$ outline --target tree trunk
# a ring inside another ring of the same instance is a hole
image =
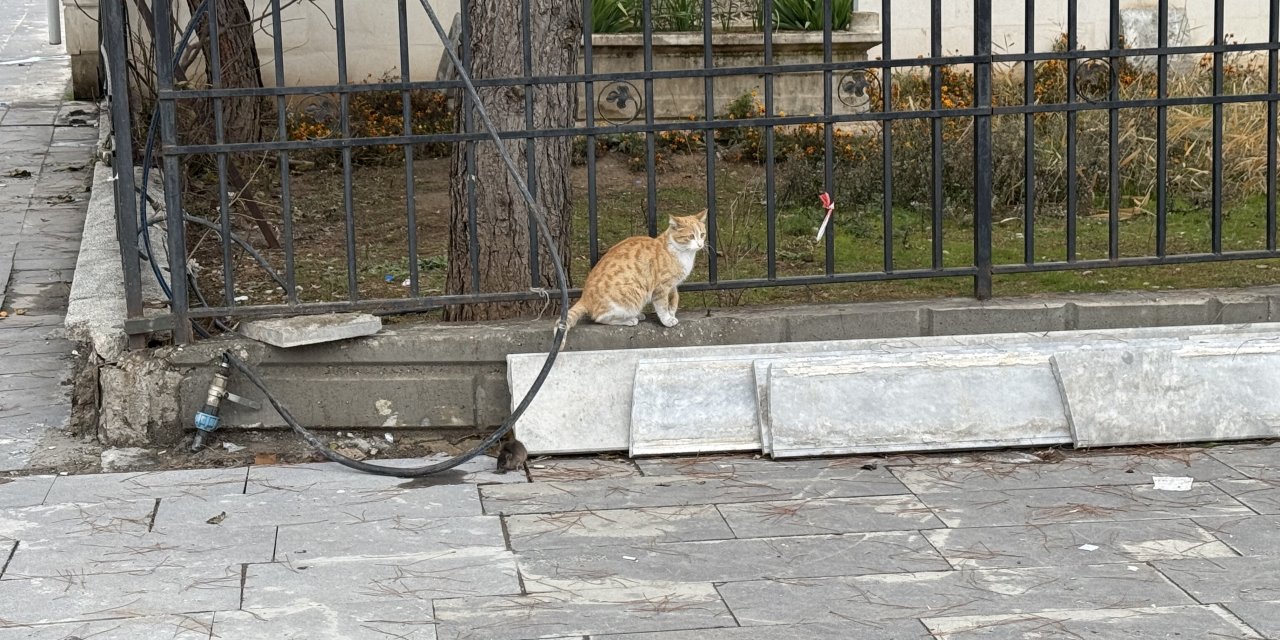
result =
[[[449,265],[446,289],[449,294],[520,292],[532,288],[529,238],[530,228],[527,206],[492,141],[475,145],[474,186],[479,289],[473,287],[468,225],[466,144],[457,144],[451,163]],[[518,77],[524,75],[521,12],[512,0],[474,0],[467,2],[472,56],[472,78]],[[534,76],[575,74],[581,37],[580,5],[574,0],[527,0],[530,5],[531,66]],[[536,197],[543,210],[568,274],[569,261],[571,137],[535,139],[534,146]],[[538,129],[570,127],[574,124],[576,111],[576,86],[565,84],[533,87],[533,125]],[[526,129],[524,87],[479,88],[480,98],[499,132]],[[446,309],[446,320],[481,320],[510,318],[543,310],[547,303],[540,301],[462,305]],[[559,288],[544,240],[540,240],[538,288]],[[506,143],[523,179],[527,179],[526,141],[511,140]],[[475,116],[472,131],[484,132],[483,123]],[[464,126],[460,115],[457,127]]]
[[[247,88],[262,88],[260,64],[253,35],[255,23],[244,0],[211,0],[218,19],[218,32],[220,81],[222,87]],[[261,141],[261,99],[257,97],[222,98],[222,109],[225,141],[235,143]],[[198,28],[206,67],[206,77],[212,86],[212,61],[207,17]],[[201,0],[187,0],[193,13],[199,5]],[[212,132],[213,122],[207,124]]]

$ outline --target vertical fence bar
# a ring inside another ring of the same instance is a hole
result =
[[[708,266],[708,283],[715,284],[718,280],[718,240],[716,220],[716,151],[714,142],[716,130],[707,130],[705,149],[707,228]],[[711,2],[703,2],[703,69],[710,70],[715,67],[713,56],[712,28],[713,20]],[[704,119],[709,123],[715,120],[714,89],[714,78],[710,75],[704,75]]]
[[[219,152],[216,156],[220,229],[223,264],[224,306],[235,307],[234,282],[234,268],[231,235],[231,216],[227,181],[228,159],[226,152]],[[209,53],[210,77],[213,88],[221,88],[220,33],[219,25],[220,19],[216,0],[208,3]],[[215,138],[217,144],[225,144],[225,124],[221,98],[214,97],[212,101]]]
[[[126,317],[130,319],[142,317],[143,313],[140,266],[138,258],[138,221],[132,141],[132,130],[126,62],[128,54],[124,20],[124,10],[121,3],[109,2],[101,10],[101,29],[107,56],[106,62],[110,100],[110,113],[114,144],[113,165],[117,231],[121,249],[122,267],[125,286],[125,303]]]
[[[406,144],[404,147],[405,161],[407,238],[409,255],[408,260],[410,295],[417,298],[420,294],[420,281],[416,211],[416,187],[415,183],[414,148],[412,144]],[[398,0],[397,13],[400,51],[400,79],[402,83],[409,83],[411,78],[410,65],[407,9],[407,0]],[[413,122],[412,95],[406,86],[401,92],[403,131],[405,136],[413,135]],[[443,42],[442,46],[452,46],[450,42]]]
[[[1076,241],[1077,237],[1077,158],[1076,154],[1077,122],[1078,112],[1073,108],[1076,101],[1076,92],[1075,81],[1078,68],[1078,60],[1073,57],[1067,60],[1066,98],[1069,109],[1066,113],[1066,256],[1068,263],[1077,261]],[[1078,28],[1078,16],[1077,3],[1073,0],[1067,0],[1067,49],[1070,54],[1075,54],[1078,48],[1077,32]]]
[[[1156,210],[1156,255],[1162,258],[1166,256],[1167,248],[1167,189],[1168,125],[1168,107],[1162,104],[1157,107],[1157,160],[1156,193],[1157,197]],[[1158,0],[1158,46],[1160,50],[1157,60],[1157,99],[1162,101],[1168,98],[1168,56],[1165,50],[1168,46],[1168,24],[1169,0]]]
[[[178,344],[190,343],[192,339],[192,329],[188,314],[189,306],[186,273],[186,241],[185,226],[182,215],[181,168],[178,157],[171,152],[176,143],[176,98],[162,97],[159,101],[162,149],[164,169],[164,189],[171,289],[170,309],[173,320],[173,341]],[[174,87],[174,52],[172,26],[173,15],[170,0],[156,0],[153,6],[156,27],[155,43],[156,49],[157,89],[161,92],[171,92]],[[127,166],[132,170],[132,158]]]
[[[1108,58],[1109,64],[1109,99],[1114,104],[1108,109],[1109,125],[1109,154],[1108,161],[1109,173],[1108,242],[1108,257],[1112,262],[1119,258],[1119,238],[1120,176],[1119,155],[1120,151],[1119,134],[1119,110],[1114,105],[1120,99],[1119,87],[1120,81],[1119,66],[1122,59],[1118,54],[1121,44],[1120,23],[1120,0],[1110,0],[1109,13],[1109,46],[1111,50]]]
[[[1222,156],[1223,138],[1223,103],[1215,102],[1212,106],[1212,250],[1213,254],[1222,254],[1223,196],[1223,160]],[[1224,90],[1224,59],[1222,47],[1225,43],[1224,30],[1224,0],[1214,0],[1214,33],[1213,40],[1215,48],[1213,54],[1213,96],[1216,98],[1222,95]]]
[[[894,244],[893,151],[892,120],[884,120],[882,124],[882,171],[884,190],[882,205],[882,232],[883,260],[882,267],[885,272],[892,272],[894,268]],[[891,10],[883,10],[882,15],[882,60],[886,61],[892,60],[892,21]],[[886,65],[882,70],[884,93],[886,102],[885,113],[895,110],[892,103],[893,88],[892,68]]]
[[[777,249],[776,228],[777,216],[775,182],[775,127],[769,124],[765,129],[765,182],[767,278],[772,281],[777,278]],[[766,67],[764,78],[764,95],[765,117],[772,118],[775,114],[774,94],[773,55],[773,0],[762,0],[762,7],[764,35],[764,63]]]
[[[1267,249],[1274,252],[1277,248],[1277,137],[1280,133],[1277,129],[1277,101],[1271,98],[1268,102],[1267,129],[1268,133],[1267,158]],[[1275,47],[1280,43],[1280,0],[1270,0],[1269,21],[1269,42],[1272,47],[1268,53],[1268,92],[1274,96],[1278,89],[1278,71],[1280,67],[1279,53]]]
[[[657,194],[655,168],[656,160],[655,135],[652,129],[654,122],[653,98],[654,94],[653,79],[650,74],[653,70],[653,52],[652,48],[653,22],[652,0],[642,0],[643,60],[643,68],[645,73],[644,84],[645,134],[646,144],[647,204],[646,212],[648,232],[650,236],[657,236],[657,217],[656,206]]]
[[[280,172],[283,247],[285,266],[286,300],[291,304],[298,304],[295,264],[293,217],[290,164],[288,150],[279,150],[278,155],[278,164]],[[282,89],[285,85],[282,27],[280,0],[271,0],[272,26],[275,84],[275,88]],[[289,138],[287,119],[287,103],[284,95],[276,95],[277,119],[277,135],[279,140],[286,142]]]
[[[599,258],[598,218],[596,172],[596,139],[594,134],[588,134],[586,138],[587,200],[589,237],[589,265],[594,266]],[[594,83],[591,79],[593,72],[593,51],[592,47],[593,31],[592,17],[593,13],[593,0],[584,0],[582,17],[583,31],[583,50],[584,72],[587,77],[584,87],[586,125],[588,129],[595,128],[595,108],[596,104]]]
[[[1029,112],[1024,115],[1024,232],[1024,263],[1035,264],[1035,209],[1036,187],[1035,128],[1035,114]],[[1026,0],[1024,12],[1024,50],[1027,55],[1035,52],[1035,0]],[[1029,107],[1036,103],[1035,88],[1035,63],[1030,60],[1024,62],[1024,105]]]
[[[974,263],[977,270],[975,277],[975,297],[981,300],[989,299],[992,295],[992,143],[991,100],[992,0],[976,0],[974,4],[974,53],[977,60],[974,66],[975,108],[982,111],[975,116],[974,129],[975,142],[974,159],[975,200],[974,205]]]
[[[522,30],[522,68],[525,82],[523,87],[524,101],[525,131],[530,132],[534,131],[533,99],[536,86],[532,84],[532,58],[530,0],[521,0]],[[541,281],[538,231],[534,211],[527,209],[527,227],[528,233],[531,288],[541,287]],[[537,197],[536,150],[536,139],[531,136],[525,138],[526,174],[526,184],[531,194]]]
[[[479,246],[476,186],[476,140],[467,140],[464,153],[466,166],[465,185],[468,249],[470,292],[474,294],[481,293],[481,287],[479,265]],[[461,60],[464,70],[469,73],[471,69],[472,50],[471,45],[471,25],[469,11],[466,5],[460,5],[461,50]],[[473,108],[469,92],[460,90],[463,118],[463,132],[468,134],[473,132],[475,126]]]
[[[348,299],[355,302],[359,297],[358,286],[357,261],[352,179],[352,148],[345,145],[342,149],[343,189],[343,201],[345,217]],[[348,74],[344,0],[335,0],[335,24],[337,43],[337,68],[340,93],[340,127],[343,140],[351,140],[350,122],[350,94],[348,90]]]
[[[944,252],[944,190],[943,183],[945,167],[944,159],[943,122],[942,117],[934,116],[931,122],[932,201],[931,205],[932,225],[932,268],[936,270],[943,268]],[[932,0],[930,4],[930,55],[934,60],[930,62],[931,88],[931,104],[935,111],[943,109],[942,98],[942,79],[941,68],[935,59],[942,55],[942,0]]]
[[[834,201],[837,197],[835,191],[833,168],[834,164],[834,125],[830,121],[833,111],[832,79],[833,73],[828,67],[823,74],[824,83],[823,112],[826,121],[824,125],[824,189]],[[829,65],[833,59],[832,37],[833,17],[833,0],[823,0],[823,62]],[[834,245],[834,230],[836,222],[834,214],[826,230],[825,243],[825,275],[830,276],[835,274]],[[881,12],[887,19],[888,11]]]

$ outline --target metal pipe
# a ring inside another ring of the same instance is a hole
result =
[[[49,40],[49,45],[58,45],[62,43],[61,24],[61,4],[60,0],[47,0]]]

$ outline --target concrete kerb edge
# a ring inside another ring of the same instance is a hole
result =
[[[127,349],[127,335],[124,330],[125,296],[121,249],[117,236],[114,184],[116,169],[111,163],[114,132],[111,127],[108,102],[103,101],[99,118],[99,139],[93,170],[93,178],[82,237],[64,323],[69,339],[89,346],[98,357],[109,362],[117,361]],[[164,295],[145,267],[142,276],[144,301],[160,301]],[[157,259],[167,266],[165,231],[154,225],[150,230]],[[162,214],[162,198],[152,183],[150,203],[156,208],[155,214]],[[135,178],[140,186],[141,169],[135,166]]]

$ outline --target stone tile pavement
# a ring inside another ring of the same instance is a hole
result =
[[[93,152],[98,139],[96,105],[63,101],[70,70],[61,46],[47,45],[45,3],[37,0],[5,0],[0,3],[0,308],[8,317],[0,319],[0,472],[26,467],[45,433],[66,425],[70,411],[68,387],[63,384],[70,374],[72,344],[59,337],[81,238]]]
[[[453,475],[412,481],[359,474],[330,464],[70,476],[25,476],[0,485],[0,640],[88,638],[317,639],[375,638],[521,640],[536,638],[659,640],[1002,638],[1280,638],[1280,443],[1219,446],[1077,452],[994,452],[953,455],[838,458],[777,462],[744,457],[534,460],[529,475],[491,473],[492,459],[474,461]],[[1186,491],[1156,490],[1157,475],[1193,478]]]

